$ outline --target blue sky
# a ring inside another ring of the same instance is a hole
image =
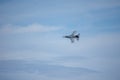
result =
[[[119,80],[120,78],[119,73],[120,75],[120,21],[120,0],[0,0],[0,80]],[[76,41],[72,44],[69,39],[62,38],[62,36],[71,34],[75,30],[81,34],[79,42]]]

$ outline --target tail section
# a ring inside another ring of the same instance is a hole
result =
[[[76,39],[79,40],[80,36],[80,33],[76,35]]]

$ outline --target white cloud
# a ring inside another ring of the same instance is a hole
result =
[[[52,36],[47,36],[44,38],[43,36],[39,37],[38,36],[30,38],[28,36],[27,39],[23,37],[21,37],[25,39],[19,40],[20,39],[14,40],[12,40],[8,43],[2,45],[6,46],[8,47],[4,48],[9,50],[5,50],[2,54],[2,51],[1,54],[0,59],[30,59],[47,60],[53,60],[54,62],[54,58],[68,56],[68,55],[70,56],[74,55],[74,56],[91,57],[95,56],[96,57],[100,57],[105,58],[112,57],[112,55],[116,56],[118,55],[117,53],[119,51],[117,47],[120,46],[120,42],[119,33],[112,34],[113,33],[109,34],[103,34],[90,37],[83,37],[82,35],[78,43],[76,40],[76,42],[72,44],[69,39],[62,38],[62,36],[58,37],[56,37],[54,33]],[[112,54],[114,53],[112,52],[116,52],[116,53]],[[9,48],[10,45],[10,50]],[[40,38],[42,37],[42,39]],[[108,55],[109,53],[109,57]]]
[[[3,28],[0,28],[0,32],[2,33],[6,33],[4,34],[9,33],[22,33],[35,32],[47,32],[54,31],[62,29],[61,27],[53,26],[46,26],[39,24],[33,24],[26,26],[20,26],[8,24],[9,25],[5,25],[1,27]]]
[[[114,74],[117,73],[114,69],[116,66],[119,66],[120,64],[119,64],[120,58],[119,57],[120,57],[120,55],[118,54],[120,52],[119,47],[120,47],[120,37],[119,37],[120,33],[110,33],[108,34],[108,33],[105,34],[104,32],[103,34],[99,34],[99,35],[98,34],[93,36],[85,37],[81,35],[80,41],[79,42],[76,42],[73,44],[70,43],[70,41],[66,39],[64,39],[62,38],[60,39],[59,38],[58,39],[56,38],[55,40],[54,37],[55,35],[53,35],[53,37],[50,40],[48,40],[50,37],[47,36],[48,38],[44,39],[44,42],[41,42],[41,40],[39,40],[38,41],[35,39],[36,42],[34,42],[34,40],[30,41],[29,43],[26,44],[25,42],[28,42],[29,39],[25,41],[24,44],[23,43],[21,47],[18,47],[20,48],[24,46],[27,45],[27,48],[28,46],[31,46],[30,49],[27,49],[27,50],[25,49],[25,51],[22,50],[20,49],[18,49],[18,51],[8,52],[8,53],[1,53],[1,56],[0,57],[1,60],[12,60],[13,59],[14,60],[20,59],[20,60],[41,60],[41,61],[45,61],[48,62],[49,64],[54,64],[54,65],[62,65],[62,66],[67,66],[67,67],[84,67],[84,68],[94,69],[94,70],[97,70],[103,72],[103,73],[100,73],[100,76],[99,75],[97,76],[99,78],[99,77],[103,77],[104,76],[104,73],[107,79],[108,79],[109,76],[106,76],[109,72],[111,76],[112,76],[112,73],[111,72],[113,71],[114,72]],[[78,59],[76,60],[76,55],[79,58],[79,57],[83,57],[83,58],[85,57],[86,58],[81,60],[81,59]],[[92,78],[95,78],[93,76],[95,76],[95,75],[91,75],[87,77],[92,77]],[[74,55],[74,57],[69,59],[69,56],[73,56]],[[16,42],[15,44],[16,44],[16,46],[15,47],[19,46],[19,45],[17,45],[18,43]],[[34,43],[34,46],[31,45],[31,43]],[[27,45],[27,44],[30,44],[30,45]],[[38,48],[36,51],[36,48]],[[18,41],[19,43],[21,42]],[[61,57],[62,59],[59,58]],[[115,78],[114,76],[112,77]],[[13,41],[12,43],[14,43]],[[24,48],[26,48],[25,46]],[[33,50],[34,48],[35,50]],[[67,56],[67,58],[65,56]],[[66,58],[65,60],[64,58]],[[83,77],[86,78],[83,76]],[[7,49],[6,50],[7,51]]]

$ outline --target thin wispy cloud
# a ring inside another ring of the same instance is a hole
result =
[[[36,61],[29,62],[31,61],[17,60],[7,60],[5,61],[0,61],[0,65],[3,65],[1,66],[0,67],[0,72],[2,72],[8,74],[14,74],[14,73],[18,74],[27,73],[32,75],[33,74],[37,74],[41,75],[46,76],[46,78],[52,79],[53,78],[51,77],[56,78],[71,79],[72,77],[72,79],[77,77],[78,78],[80,79],[80,76],[83,75],[91,73],[96,73],[98,72],[90,69],[85,68],[71,67],[67,67],[56,65],[51,65],[41,61],[38,62]],[[6,79],[4,75],[1,79],[4,80],[2,79]],[[11,78],[14,76],[8,76]],[[40,78],[36,79],[38,80]]]
[[[9,25],[5,25],[0,28],[0,32],[3,33],[9,33],[7,34],[11,33],[15,33],[13,34],[18,33],[28,33],[31,32],[29,33],[34,32],[47,32],[56,31],[62,29],[62,27],[50,26],[46,26],[39,24],[33,24],[26,26],[20,26],[8,24]]]

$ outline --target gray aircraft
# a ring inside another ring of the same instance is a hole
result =
[[[78,42],[80,35],[80,33],[76,34],[76,31],[72,31],[74,32],[70,35],[64,36],[64,38],[69,38],[73,44],[74,40],[75,38]]]

